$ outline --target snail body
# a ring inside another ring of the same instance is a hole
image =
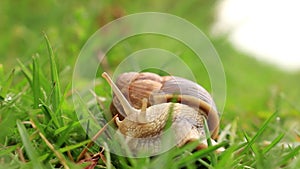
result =
[[[206,120],[211,134],[211,138],[216,139],[219,127],[219,116],[215,104],[207,91],[199,85],[193,82],[183,78],[172,76],[160,76],[156,74],[147,72],[143,73],[131,72],[121,74],[118,78],[115,85],[106,73],[101,74],[111,86],[114,94],[111,109],[112,114],[118,114],[116,121],[118,128],[118,132],[126,136],[128,147],[135,152],[137,148],[146,148],[150,145],[158,146],[161,142],[161,138],[167,129],[166,128],[169,119],[171,123],[170,128],[173,134],[174,143],[179,147],[190,141],[202,139],[206,138],[204,127],[204,120]]]

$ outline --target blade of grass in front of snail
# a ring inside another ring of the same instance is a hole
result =
[[[208,125],[207,121],[204,117],[203,119],[204,123],[204,129],[207,141],[207,145],[210,147],[213,146],[212,141],[210,136],[211,136]],[[211,162],[212,166],[216,166],[217,160],[216,154],[212,152],[210,152],[209,155],[211,158]]]
[[[106,79],[107,83],[108,82],[111,87],[113,91],[113,92],[119,100],[120,101],[123,108],[127,116],[133,113],[138,114],[139,112],[139,111],[131,106],[125,97],[121,92],[119,89],[114,83],[110,77],[106,72],[103,72],[102,75],[102,77]]]

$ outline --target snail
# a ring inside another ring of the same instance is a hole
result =
[[[208,92],[202,87],[196,83],[180,77],[172,76],[160,76],[154,73],[144,72],[140,73],[134,72],[123,73],[117,78],[116,85],[108,75],[105,71],[102,75],[110,85],[113,91],[113,99],[110,108],[113,115],[119,114],[115,121],[118,128],[118,132],[125,136],[127,145],[133,152],[140,148],[145,148],[153,146],[157,148],[161,143],[161,136],[165,133],[167,125],[171,122],[170,128],[173,134],[174,142],[179,148],[189,142],[202,139],[204,140],[198,147],[201,149],[207,147],[204,125],[204,120],[206,120],[211,134],[210,136],[212,141],[217,138],[219,127],[219,114],[212,98]]]

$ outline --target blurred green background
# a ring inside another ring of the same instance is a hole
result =
[[[227,83],[227,98],[224,112],[222,118],[222,126],[238,118],[240,127],[254,131],[260,124],[275,111],[276,105],[280,107],[279,120],[275,125],[281,125],[283,130],[290,132],[291,137],[296,137],[295,131],[299,130],[300,108],[299,104],[300,98],[300,90],[299,86],[300,72],[285,72],[271,65],[259,62],[248,55],[234,48],[227,39],[226,35],[215,37],[210,34],[212,25],[215,21],[216,7],[218,1],[208,0],[197,0],[186,1],[170,0],[162,1],[158,0],[146,1],[136,1],[92,0],[84,3],[78,0],[71,1],[47,0],[38,1],[30,0],[13,1],[3,0],[0,3],[0,62],[7,74],[14,68],[18,69],[18,59],[25,63],[31,63],[31,57],[37,53],[43,65],[48,65],[47,50],[42,32],[47,34],[53,46],[60,72],[60,76],[64,86],[71,81],[72,69],[81,49],[90,36],[103,25],[122,16],[139,12],[163,12],[173,14],[188,20],[204,32],[209,38],[215,47],[224,65]],[[132,52],[147,47],[159,47],[167,49],[182,57],[193,54],[178,42],[162,37],[148,35],[143,37],[133,37],[119,44],[109,52],[108,57],[109,66],[112,70],[122,59]],[[197,76],[197,80],[204,86],[209,89],[209,82],[204,68],[200,65],[193,65],[193,60],[185,60]],[[16,79],[13,83],[19,83]]]

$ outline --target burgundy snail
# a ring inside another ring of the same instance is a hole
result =
[[[202,87],[194,82],[180,77],[172,76],[162,76],[152,73],[145,72],[139,73],[135,72],[123,73],[117,79],[116,84],[112,81],[108,74],[104,72],[102,75],[110,85],[114,94],[110,109],[113,115],[119,114],[116,120],[118,131],[127,137],[127,146],[133,151],[140,147],[146,147],[150,144],[160,144],[160,138],[169,119],[171,119],[171,127],[174,134],[175,143],[179,147],[189,142],[201,139],[204,141],[197,147],[200,149],[207,147],[204,125],[206,119],[211,136],[212,141],[217,138],[219,127],[219,114],[212,98],[208,92]],[[151,141],[144,141],[132,139],[133,138],[149,138]],[[172,111],[170,116],[170,110]]]

